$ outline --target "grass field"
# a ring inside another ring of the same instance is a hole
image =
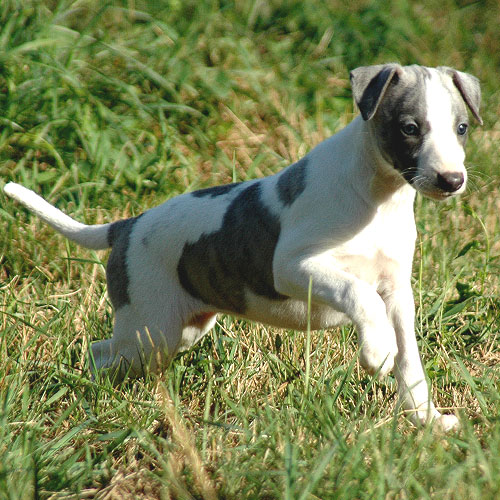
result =
[[[416,207],[419,235],[413,276],[419,344],[437,404],[460,415],[462,430],[442,437],[429,428],[415,429],[396,410],[394,378],[374,382],[357,365],[355,333],[351,328],[311,333],[309,360],[306,336],[221,316],[213,333],[171,365],[165,373],[114,388],[107,380],[92,381],[86,369],[89,342],[111,336],[112,310],[106,295],[104,269],[107,253],[84,250],[68,242],[0,193],[0,499],[342,499],[500,499],[500,326],[499,267],[500,59],[500,10],[497,0],[364,1],[192,0],[183,1],[3,0],[0,6],[0,187],[12,180],[36,190],[72,216],[89,224],[136,215],[172,196],[201,187],[265,176],[300,158],[318,142],[343,127],[354,115],[347,72],[356,66],[387,61],[454,66],[482,79],[484,127],[474,126],[468,146],[469,190],[459,199],[440,204],[418,197]]]

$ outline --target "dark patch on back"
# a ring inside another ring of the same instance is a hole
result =
[[[129,281],[126,256],[129,246],[130,234],[135,223],[140,216],[114,222],[109,228],[108,233],[108,242],[112,249],[106,268],[106,273],[108,288],[108,294],[113,305],[116,310],[125,305],[130,303],[129,291],[128,290]]]
[[[203,234],[195,243],[186,243],[177,268],[181,285],[193,296],[218,309],[243,314],[246,309],[245,290],[247,289],[258,295],[274,300],[283,300],[287,298],[275,291],[272,267],[274,252],[280,233],[280,221],[262,203],[260,197],[260,183],[254,183],[240,192],[228,207],[220,229],[210,234]]]
[[[223,195],[229,192],[234,188],[240,185],[242,183],[231,183],[229,184],[221,185],[195,191],[190,194],[198,198],[199,198],[208,196],[212,198],[218,196]]]
[[[303,158],[291,166],[290,166],[281,173],[277,183],[278,196],[281,202],[286,206],[290,206],[304,190],[306,185],[305,181],[306,175],[306,170],[308,162],[308,158]]]

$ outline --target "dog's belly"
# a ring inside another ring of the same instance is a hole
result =
[[[308,325],[308,316],[310,316],[310,326],[312,330],[324,329],[345,324],[350,322],[346,315],[327,306],[321,305],[312,305],[309,315],[307,303],[302,301],[293,299],[279,300],[272,300],[247,292],[247,309],[242,316],[250,320],[282,328],[298,330],[306,330]]]

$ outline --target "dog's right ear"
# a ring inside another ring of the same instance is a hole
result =
[[[350,74],[351,85],[354,99],[359,109],[364,120],[370,120],[375,114],[381,101],[383,98],[388,86],[394,78],[399,78],[403,68],[397,64],[386,64],[384,65],[379,65],[360,67],[353,70]]]

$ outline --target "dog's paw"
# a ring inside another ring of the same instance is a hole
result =
[[[429,410],[418,409],[420,410],[408,410],[412,412],[409,416],[412,423],[418,427],[420,427],[431,424],[434,430],[439,433],[445,433],[459,429],[460,426],[458,418],[452,414],[442,414],[436,410],[433,404],[431,402]]]
[[[382,337],[378,343],[368,343],[366,342],[362,345],[359,358],[361,366],[371,375],[377,374],[377,378],[382,378],[392,370],[394,366],[395,357],[398,351],[395,339]]]
[[[460,425],[458,418],[452,414],[439,414],[434,420],[434,424],[439,432],[443,432],[445,433],[459,429]]]

